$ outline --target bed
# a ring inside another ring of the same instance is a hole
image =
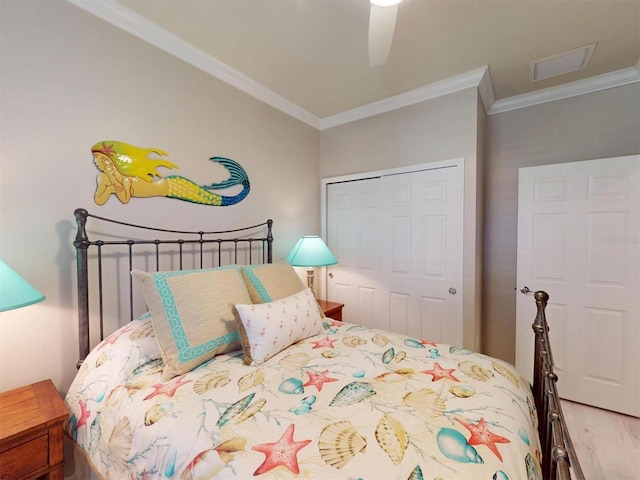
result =
[[[367,479],[512,479],[583,478],[561,413],[544,310],[549,296],[543,292],[534,293],[537,309],[533,325],[536,354],[533,388],[507,362],[430,339],[414,338],[326,318],[290,265],[273,261],[273,221],[222,232],[182,231],[142,227],[75,210],[78,291],[79,349],[78,372],[64,399],[71,413],[64,431],[74,446],[75,477],[126,479],[239,479],[262,478]]]

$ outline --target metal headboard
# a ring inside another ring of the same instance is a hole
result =
[[[139,252],[135,248],[142,246],[145,255],[155,258],[155,270],[159,272],[161,256],[168,253],[177,258],[178,266],[172,270],[182,270],[187,247],[191,248],[188,254],[197,258],[195,268],[203,268],[223,265],[223,255],[231,260],[225,263],[239,263],[239,253],[244,253],[246,264],[261,263],[272,263],[273,242],[272,229],[273,221],[270,219],[263,223],[236,229],[220,231],[201,231],[173,230],[132,224],[89,214],[87,210],[79,208],[74,211],[77,227],[74,244],[77,256],[78,313],[79,335],[79,367],[91,348],[89,292],[89,266],[90,250],[95,252],[95,260],[97,271],[97,288],[99,319],[99,340],[105,339],[104,320],[103,260],[109,247],[126,246],[124,256],[128,259],[129,298],[128,303],[130,320],[134,319],[133,281],[129,273],[134,267],[134,258]],[[135,232],[146,231],[159,232],[168,237],[161,239],[138,238],[134,239],[98,240],[90,239],[87,233],[87,220],[90,218],[114,225],[133,228]],[[205,253],[207,258],[213,257],[212,265],[205,265]],[[164,251],[163,247],[173,249],[169,252]],[[260,234],[252,238],[251,234]]]

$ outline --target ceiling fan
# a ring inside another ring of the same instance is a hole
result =
[[[370,0],[369,43],[369,61],[370,67],[380,66],[386,63],[388,58],[394,34],[398,8],[398,4],[403,0]]]

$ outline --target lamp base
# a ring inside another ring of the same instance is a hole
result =
[[[315,299],[316,295],[314,289],[314,281],[315,269],[312,267],[308,267],[307,270],[307,284],[308,286],[311,290],[314,297]]]

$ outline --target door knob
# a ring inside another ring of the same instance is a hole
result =
[[[457,292],[458,291],[454,288],[452,286],[449,290],[449,292],[451,295],[455,295]]]
[[[531,292],[529,288],[527,286],[523,286],[519,289],[521,293],[526,294],[530,293]]]
[[[331,273],[328,274],[329,278],[333,278],[333,273],[329,272]]]

